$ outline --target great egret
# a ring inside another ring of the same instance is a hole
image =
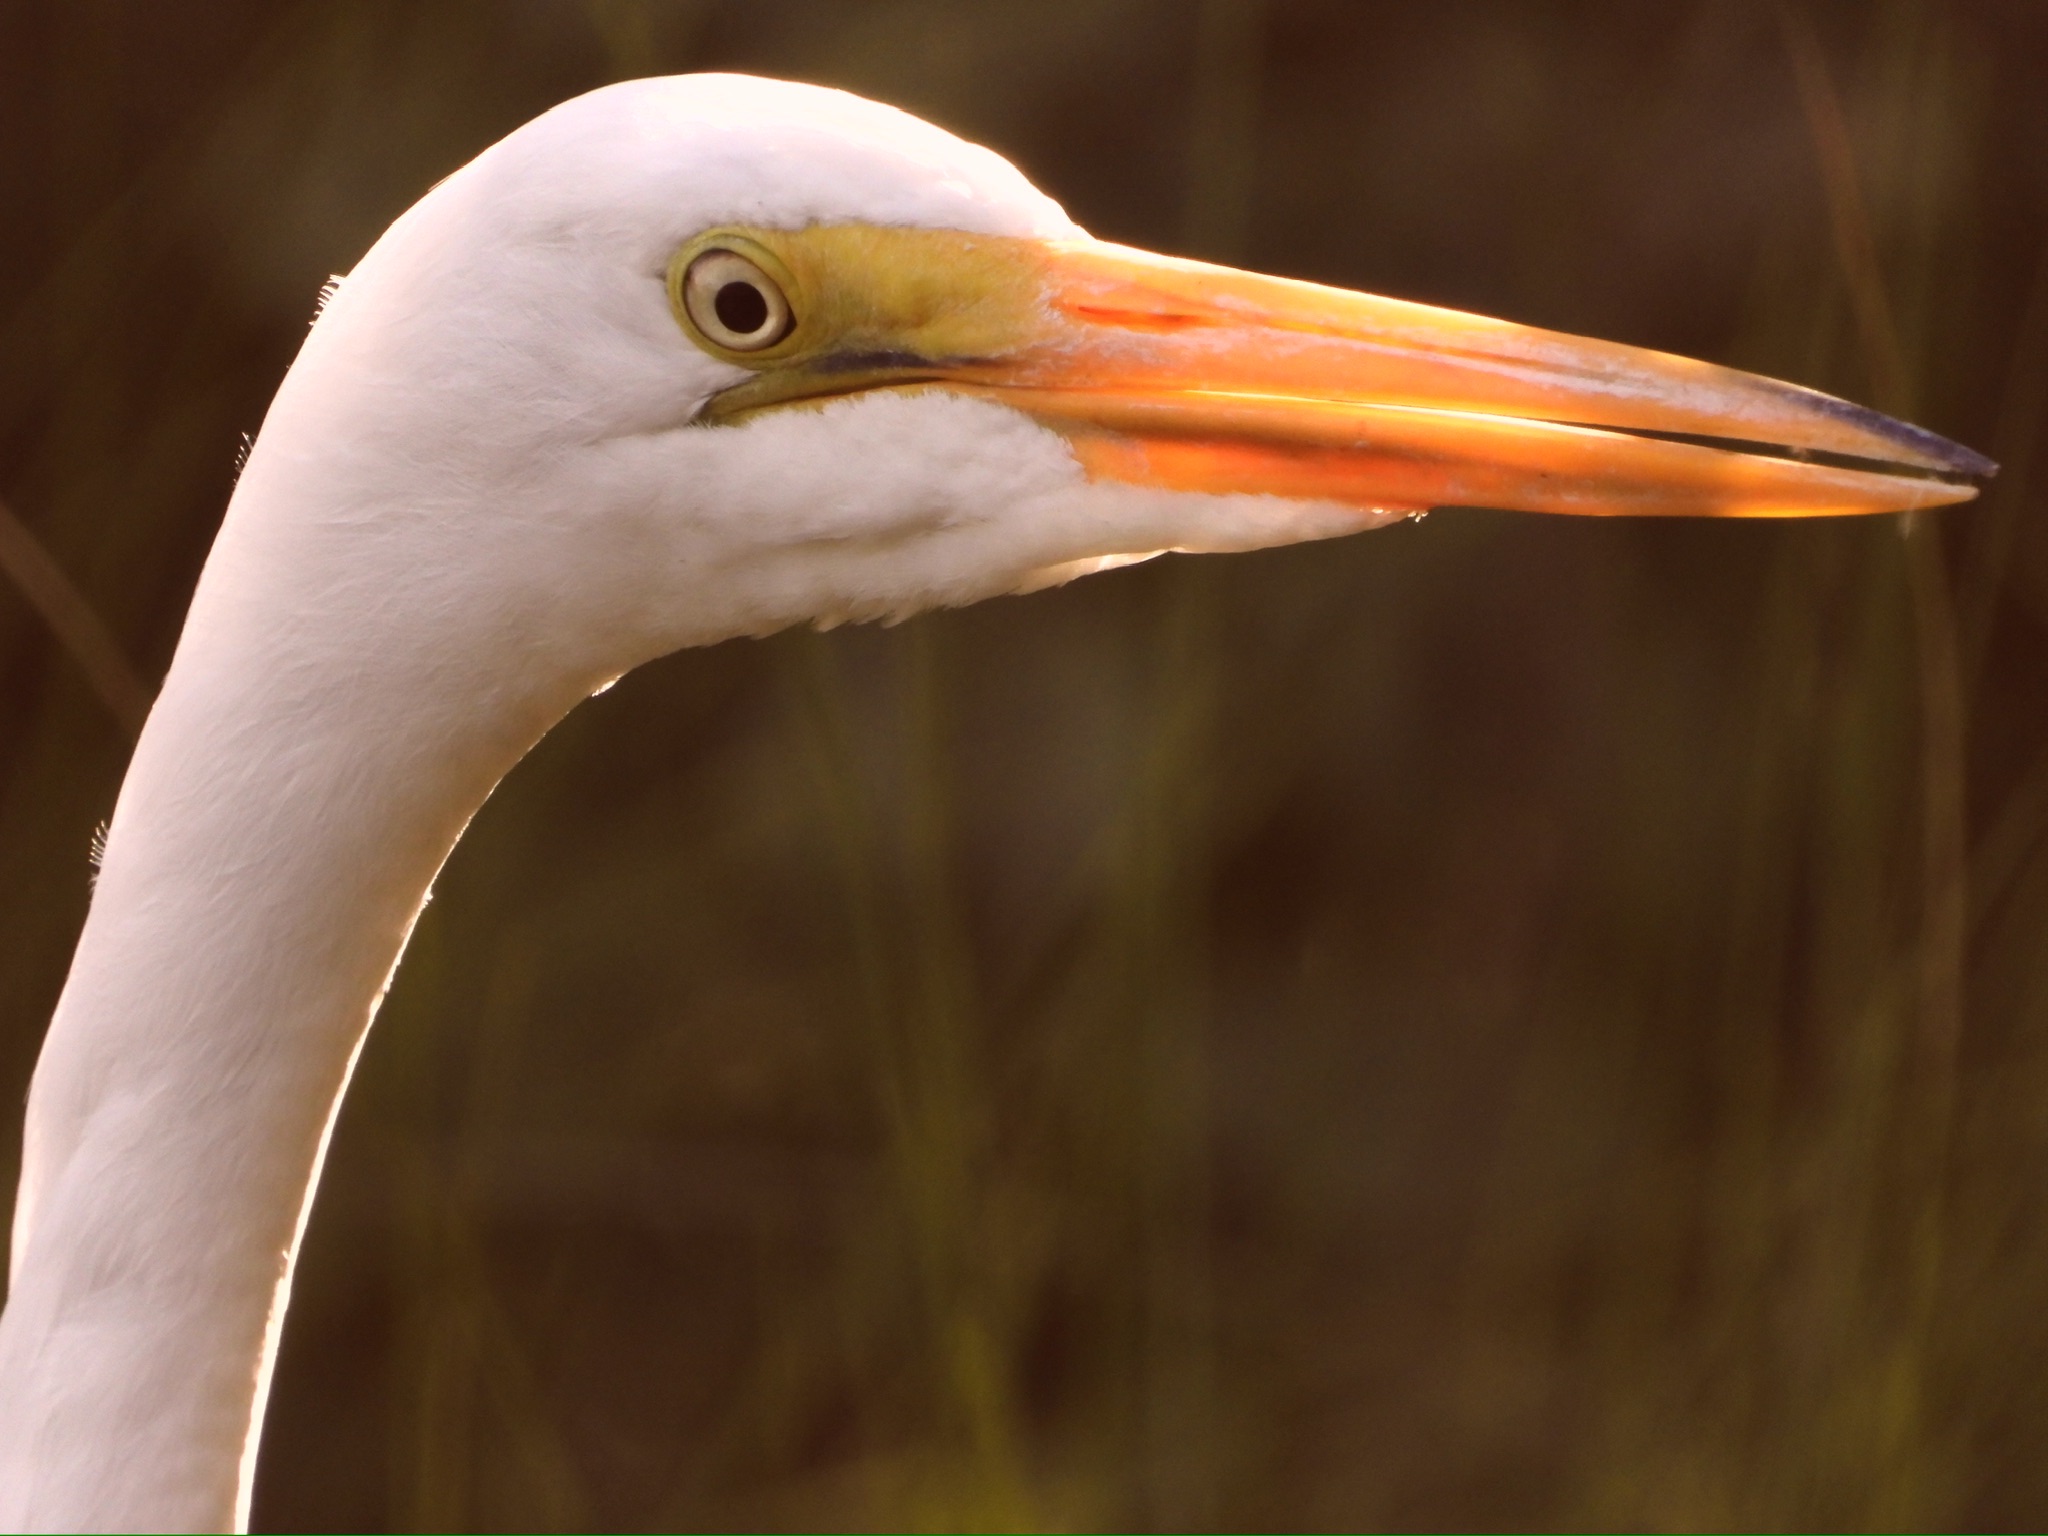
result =
[[[239,481],[113,815],[94,899],[32,1088],[0,1351],[0,1528],[216,1529],[245,1526],[265,1400],[299,1244],[342,1091],[432,879],[491,788],[562,714],[629,668],[677,648],[809,622],[888,617],[1040,587],[1165,550],[1238,550],[1347,533],[1446,502],[1565,512],[1780,516],[1921,508],[1968,499],[1989,462],[1932,434],[1811,391],[1680,358],[1096,243],[1000,157],[887,107],[819,88],[727,75],[616,84],[550,110],[447,178],[398,220],[330,297],[281,387]]]

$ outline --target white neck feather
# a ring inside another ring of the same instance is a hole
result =
[[[497,646],[448,634],[449,607],[414,596],[352,518],[265,515],[245,481],[202,582],[175,662],[122,789],[94,902],[33,1083],[7,1309],[0,1321],[0,1530],[245,1528],[257,1438],[297,1248],[341,1095],[377,1004],[439,866],[492,786],[595,679],[551,676],[509,687]]]

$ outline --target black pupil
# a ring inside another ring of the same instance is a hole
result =
[[[732,281],[721,286],[714,297],[714,309],[721,324],[736,335],[750,335],[762,329],[769,319],[769,308],[766,298],[755,285],[743,281]]]

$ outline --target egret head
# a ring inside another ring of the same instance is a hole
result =
[[[409,540],[404,560],[596,677],[681,645],[801,623],[893,616],[1046,584],[1167,549],[1236,550],[1346,533],[1440,504],[1473,503],[1539,511],[1773,516],[1905,509],[1967,499],[1987,462],[1931,434],[1817,393],[1702,363],[1423,306],[1161,257],[1092,240],[1005,160],[902,113],[831,90],[741,77],[696,76],[626,82],[573,100],[520,129],[443,183],[404,216],[341,285],[283,391],[247,474],[318,459],[329,519],[362,529],[372,504]]]

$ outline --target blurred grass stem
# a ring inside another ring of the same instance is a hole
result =
[[[906,750],[902,822],[902,903],[892,902],[888,863],[876,834],[886,821],[864,791],[843,681],[826,641],[806,637],[798,694],[838,862],[868,1027],[868,1056],[913,1273],[938,1415],[934,1463],[908,1492],[908,1517],[923,1528],[1029,1529],[1036,1524],[1022,1460],[1012,1372],[1020,1323],[988,1251],[994,1214],[988,1186],[994,1111],[979,1043],[970,953],[951,870],[951,838],[945,787],[948,736],[935,624],[927,619],[892,636]]]
[[[4,502],[0,502],[0,569],[48,625],[79,666],[95,693],[131,739],[139,734],[153,700],[153,691],[142,681],[97,613],[30,530]]]
[[[1966,731],[1961,643],[1939,523],[1932,518],[1904,520],[1907,581],[1917,658],[1921,793],[1921,916],[1918,940],[1917,1019],[1907,1091],[1918,1110],[1918,1186],[1907,1254],[1913,1336],[1906,1344],[1917,1415],[1933,1413],[1928,1382],[1936,1314],[1943,1280],[1949,1166],[1955,1131],[1958,1056],[1963,1025],[1967,903]],[[1880,408],[1904,418],[1915,414],[1912,383],[1856,167],[1853,142],[1826,62],[1805,11],[1786,3],[1778,12],[1826,191],[1835,250]]]

